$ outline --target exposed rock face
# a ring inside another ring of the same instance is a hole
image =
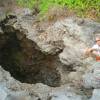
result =
[[[100,89],[94,89],[93,94],[93,95],[90,100],[99,100],[100,98],[100,93],[99,95]]]
[[[28,39],[24,33],[23,30],[21,31],[13,28],[12,26],[8,25],[4,25],[5,22],[7,24],[9,20],[8,20],[9,18],[2,22],[1,25],[4,32],[3,39],[1,36],[1,41],[6,41],[4,45],[4,43],[0,44],[4,46],[0,48],[2,49],[0,50],[1,54],[0,58],[1,58],[0,62],[1,64],[5,69],[10,71],[13,76],[17,79],[18,79],[23,82],[34,83],[41,82],[45,84],[47,84],[51,86],[59,86],[60,84],[61,77],[59,71],[58,73],[57,68],[58,64],[60,63],[59,61],[56,65],[57,59],[58,59],[56,55],[47,55],[41,52],[38,48],[39,48],[34,41]],[[13,17],[13,20],[16,20],[16,17],[12,16],[9,17]]]
[[[11,77],[9,73],[5,71],[0,67],[0,76],[1,74],[0,79],[0,99],[3,100],[15,100],[13,99],[18,100],[40,100],[38,99],[42,100],[40,99],[46,100],[47,96],[46,94],[47,92],[47,95],[50,90],[51,89],[47,86],[42,86],[42,84],[33,85],[23,84],[22,84]],[[45,97],[44,98],[43,93],[45,93]],[[44,88],[41,88],[42,87]],[[38,93],[40,94],[37,94]]]
[[[15,1],[13,0],[0,0],[0,21],[4,20],[6,18],[6,14],[7,15],[13,11],[14,11],[15,5]]]
[[[57,88],[52,88],[48,86],[44,85],[40,83],[33,85],[35,84],[32,84],[28,85],[30,84],[21,83],[18,81],[12,78],[9,73],[5,71],[0,67],[0,100],[86,100],[86,97],[84,95],[80,96],[82,95],[78,95],[72,91],[76,91],[67,85],[62,86]]]
[[[87,71],[83,77],[84,81],[84,86],[88,88],[92,88],[90,87],[96,88],[100,88],[100,62],[97,62],[93,64],[93,67],[92,65],[90,70],[88,70],[88,73]]]
[[[74,90],[70,91],[68,91],[68,87],[66,90],[67,85],[63,86],[60,87],[62,88],[52,88],[48,87],[50,86],[59,86],[63,84],[70,83],[75,83],[69,85],[75,85],[79,86],[78,82],[82,81],[82,77],[85,72],[86,71],[88,66],[92,66],[95,61],[94,62],[92,58],[86,59],[84,58],[83,53],[85,48],[92,45],[94,41],[94,38],[93,38],[95,34],[100,32],[100,24],[92,21],[91,20],[74,18],[70,17],[70,18],[63,19],[54,23],[52,23],[52,25],[45,26],[42,22],[42,26],[40,23],[38,24],[35,23],[35,17],[30,14],[32,12],[29,12],[25,11],[25,15],[16,14],[7,16],[4,20],[0,22],[0,65],[2,65],[2,67],[10,72],[12,76],[24,83],[43,83],[49,85],[47,86],[45,85],[40,84],[32,85],[26,84],[22,84],[14,79],[10,77],[9,73],[4,80],[2,77],[6,75],[6,74],[1,75],[1,79],[0,85],[4,84],[1,90],[2,100],[9,100],[17,98],[19,100],[25,99],[28,100],[86,100],[88,99],[84,96],[84,92],[81,96],[81,94],[77,95]],[[1,73],[4,71],[6,73],[2,68],[0,69]],[[3,88],[6,87],[7,89]],[[25,91],[28,90],[27,92]],[[9,92],[6,91],[11,91]]]

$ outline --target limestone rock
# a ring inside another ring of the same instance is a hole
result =
[[[0,87],[0,100],[5,100],[7,96],[7,93],[5,92],[3,87]]]
[[[69,86],[62,87],[61,84],[63,85],[68,82],[71,81],[75,80],[79,80],[87,69],[87,66],[93,65],[93,60],[88,60],[83,57],[83,53],[85,48],[94,44],[94,35],[100,32],[100,24],[96,22],[90,20],[70,17],[68,18],[63,19],[59,21],[59,20],[45,27],[44,28],[43,24],[38,27],[39,22],[37,25],[34,20],[34,16],[32,16],[30,11],[28,10],[23,10],[22,13],[17,16],[16,14],[14,15],[10,15],[1,22],[0,21],[0,26],[2,29],[3,33],[3,37],[2,38],[0,33],[0,61],[0,62],[6,70],[10,70],[11,74],[11,75],[8,72],[4,71],[0,66],[0,86],[6,87],[8,89],[6,90],[1,90],[2,99],[7,100],[15,99],[22,100],[20,99],[33,100],[84,100],[88,99],[81,94],[77,95],[76,91],[68,91],[68,89],[64,89]],[[88,87],[100,88],[100,82],[96,80],[95,81],[95,76],[99,77],[98,68],[100,67],[94,67],[93,72],[87,73],[84,77],[84,86]],[[22,78],[22,82],[29,82],[38,83],[36,84],[28,84],[22,83],[16,80],[17,78],[18,80],[18,75],[20,75],[20,81]],[[60,88],[56,87],[57,88],[47,86],[42,84],[42,83],[47,84],[51,86],[59,86],[61,87]],[[12,75],[16,77],[16,79],[15,79],[10,76]]]
[[[64,86],[59,87],[61,88],[57,88],[51,91],[53,92],[50,93],[50,97],[51,99],[49,100],[86,100],[88,99],[84,97],[86,96],[81,96],[76,94],[75,92],[74,94],[75,90],[73,93],[73,89],[70,87],[66,85]],[[58,92],[58,90],[59,90],[59,91]]]
[[[99,100],[100,98],[100,93],[99,95],[100,89],[94,89],[93,92],[93,94],[90,100]]]
[[[100,63],[98,62],[97,62],[92,65],[94,66],[91,66],[91,70],[87,72],[86,73],[83,77],[84,82],[84,86],[88,88],[91,87],[96,88],[100,88]]]

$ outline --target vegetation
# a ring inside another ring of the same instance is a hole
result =
[[[31,8],[31,9],[35,7],[34,6],[38,5],[37,6],[41,14],[45,14],[52,5],[52,7],[58,5],[59,5],[63,7],[68,7],[66,8],[71,9],[77,13],[77,15],[82,16],[87,16],[92,17],[90,16],[95,17],[95,16],[98,17],[100,16],[99,12],[100,14],[100,0],[17,0],[18,4],[19,4],[23,6]]]

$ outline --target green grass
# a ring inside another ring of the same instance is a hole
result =
[[[34,8],[35,5],[38,4],[38,9],[39,9],[41,14],[45,14],[48,10],[49,8],[54,6],[59,5],[63,7],[66,7],[73,10],[77,12],[77,15],[82,16],[87,16],[85,15],[86,13],[86,12],[94,10],[96,12],[96,16],[100,16],[99,14],[100,12],[100,0],[17,0],[18,4],[22,6],[32,8],[30,9]]]

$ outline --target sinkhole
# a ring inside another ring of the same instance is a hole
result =
[[[4,34],[0,35],[0,64],[5,70],[9,71],[12,76],[17,80],[18,80],[23,83],[31,83],[29,84],[42,83],[47,84],[47,85],[55,87],[56,86],[60,86],[61,77],[59,71],[57,69],[57,55],[48,55],[41,52],[38,48],[36,44],[32,41],[26,38],[26,36],[22,36],[24,37],[20,40],[20,38],[19,40],[17,34],[24,34],[19,31],[11,28],[2,26],[2,28],[4,32]]]

